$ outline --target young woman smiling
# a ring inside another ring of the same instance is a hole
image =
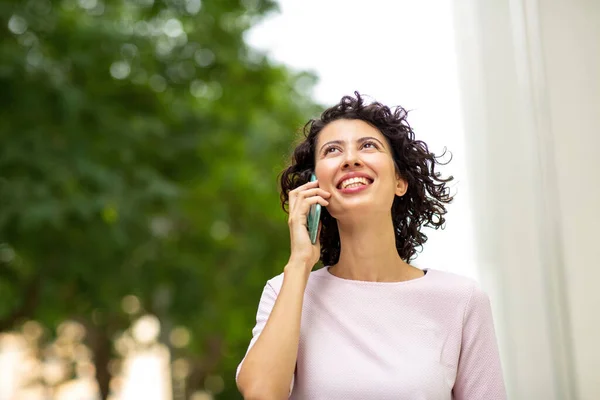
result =
[[[418,141],[406,120],[406,111],[400,107],[393,109],[379,103],[366,104],[356,92],[354,97],[346,96],[336,105],[324,111],[320,118],[306,123],[304,140],[295,148],[291,165],[281,174],[282,206],[288,211],[291,246],[290,258],[282,273],[267,282],[261,298],[249,348],[237,371],[237,384],[245,399],[320,399],[502,400],[506,398],[489,299],[474,281],[454,274],[433,269],[420,270],[409,263],[428,238],[420,231],[424,225],[438,229],[444,225],[445,205],[452,200],[446,183],[453,178],[442,178],[434,169],[439,162],[422,141]],[[307,230],[307,216],[310,206],[319,203],[323,209],[317,243],[312,245]],[[326,267],[311,271],[320,259]],[[307,183],[313,170],[318,180]]]

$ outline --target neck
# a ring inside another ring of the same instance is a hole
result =
[[[397,251],[396,247],[393,223],[389,214],[378,218],[371,218],[367,221],[338,222],[341,248],[339,262],[329,269],[330,273],[342,278],[354,280],[382,282],[404,281],[416,278],[423,275],[422,271],[410,265],[401,259]]]

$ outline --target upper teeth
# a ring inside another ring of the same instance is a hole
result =
[[[348,186],[356,183],[360,183],[366,185],[370,184],[369,180],[367,178],[363,177],[355,177],[353,178],[347,179],[343,181],[342,181],[340,186],[342,189],[348,187]]]

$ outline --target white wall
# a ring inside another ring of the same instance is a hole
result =
[[[593,0],[454,0],[455,26],[466,141],[480,273],[492,296],[510,399],[596,399],[600,398],[600,300],[600,262],[597,208],[600,204],[600,187],[594,183],[595,173],[600,171],[600,145],[600,2]]]

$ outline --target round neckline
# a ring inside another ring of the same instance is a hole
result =
[[[332,274],[329,270],[330,266],[325,266],[321,269],[324,270],[322,275],[331,278],[329,279],[337,280],[342,282],[358,284],[363,285],[382,285],[380,286],[389,285],[400,285],[413,284],[411,283],[422,281],[427,278],[427,276],[431,275],[432,270],[427,268],[423,269],[424,275],[416,278],[403,281],[388,281],[384,282],[374,281],[370,281],[358,280],[342,278]]]

